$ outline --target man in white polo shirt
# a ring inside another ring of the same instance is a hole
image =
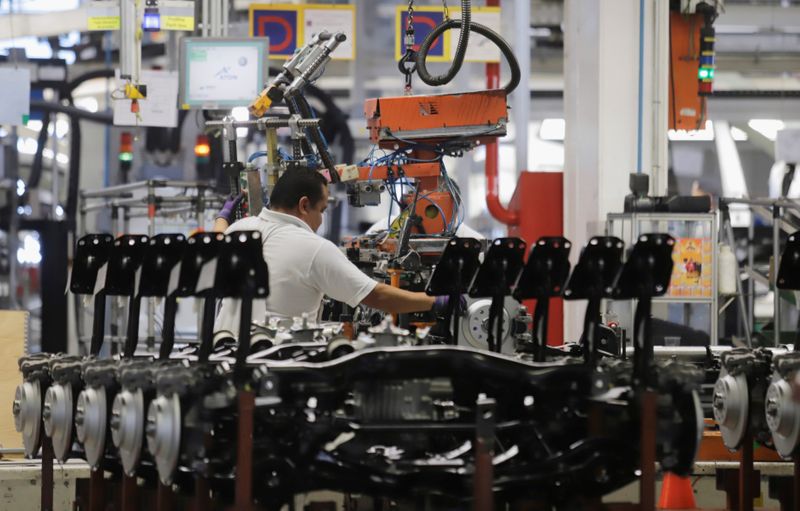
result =
[[[260,215],[239,220],[226,229],[225,233],[256,230],[262,232],[265,259],[269,270],[270,295],[266,300],[257,300],[253,305],[253,319],[262,319],[268,311],[271,316],[287,318],[298,317],[306,313],[311,320],[318,320],[323,295],[354,307],[360,303],[391,313],[404,313],[446,309],[447,297],[432,297],[420,292],[411,292],[376,282],[351,263],[336,245],[315,233],[321,224],[328,201],[327,181],[320,173],[307,170],[292,170],[284,173],[272,190],[269,209],[264,208]],[[233,300],[224,300],[215,327],[216,331],[223,330],[238,333],[238,304]]]

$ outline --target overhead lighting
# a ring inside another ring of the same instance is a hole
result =
[[[714,127],[712,121],[706,121],[704,128],[699,130],[693,130],[689,131],[683,130],[668,130],[668,139],[671,141],[710,141],[714,140]]]
[[[16,192],[18,196],[20,196],[24,195],[26,188],[24,181],[20,179],[18,179],[16,185]]]
[[[17,249],[17,261],[21,264],[28,264],[35,265],[41,263],[42,259],[41,246],[37,236],[31,235],[25,235],[22,246]]]
[[[31,155],[35,154],[38,146],[37,140],[33,138],[27,137],[20,137],[17,142],[17,149],[19,153]]]
[[[757,131],[770,140],[775,141],[778,131],[785,128],[785,124],[782,120],[776,119],[752,119],[748,122],[748,126]]]
[[[542,121],[539,132],[539,137],[541,140],[558,141],[563,141],[565,137],[565,128],[566,124],[564,119],[558,118],[549,118]]]

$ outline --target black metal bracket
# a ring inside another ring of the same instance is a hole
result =
[[[492,242],[470,288],[469,295],[474,298],[492,298],[489,320],[487,342],[491,351],[500,352],[503,338],[503,329],[502,314],[505,296],[510,295],[522,269],[526,246],[526,242],[518,238],[498,238]]]
[[[565,284],[569,276],[570,267],[569,256],[571,244],[565,237],[541,237],[533,247],[514,291],[514,297],[518,300],[535,299],[536,303],[534,315],[533,332],[534,346],[534,361],[544,361],[547,341],[549,306],[551,298],[562,296]]]

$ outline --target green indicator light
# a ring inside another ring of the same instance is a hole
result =
[[[698,70],[698,78],[702,80],[703,79],[713,79],[714,77],[714,68],[710,67],[700,67]]]
[[[124,162],[131,162],[133,158],[133,156],[131,152],[123,152],[119,154],[119,161]]]

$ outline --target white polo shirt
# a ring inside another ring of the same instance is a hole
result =
[[[260,231],[262,235],[265,260],[268,266],[270,294],[266,300],[255,300],[253,304],[253,320],[262,321],[269,310],[269,316],[286,318],[299,317],[307,312],[311,320],[319,318],[322,298],[326,295],[355,308],[378,284],[352,264],[335,244],[313,232],[307,224],[296,217],[264,208],[258,217],[250,217],[237,221],[227,229],[226,234],[238,231]],[[216,320],[215,331],[227,330],[238,336],[240,300],[225,299]]]

